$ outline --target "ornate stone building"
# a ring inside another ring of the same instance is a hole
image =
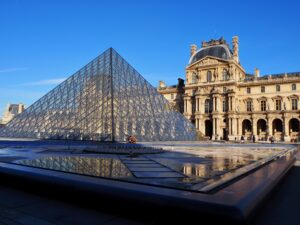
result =
[[[239,61],[239,49],[238,36],[232,37],[232,49],[223,38],[206,42],[202,42],[202,47],[198,50],[196,45],[191,45],[189,63],[186,68],[186,84],[184,85],[182,80],[175,86],[166,86],[161,80],[158,88],[159,92],[165,96],[171,103],[179,109],[183,109],[183,114],[194,124],[201,135],[206,136],[214,140],[228,139],[231,140],[240,140],[241,136],[249,139],[254,135],[257,140],[267,140],[272,136],[279,140],[290,141],[299,139],[299,126],[300,112],[299,107],[300,85],[300,73],[286,73],[260,76],[260,71],[256,68],[253,74],[247,74]]]
[[[25,107],[24,104],[8,104],[4,113],[2,120],[0,120],[0,126],[4,126],[6,124],[15,116],[20,113],[24,111]]]

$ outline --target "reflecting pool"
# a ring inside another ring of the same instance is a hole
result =
[[[30,158],[12,161],[12,163],[52,170],[78,174],[119,180],[150,185],[181,189],[195,191],[206,192],[211,190],[266,163],[284,154],[289,150],[282,148],[235,147],[214,146],[208,147],[194,146],[196,147],[187,147],[184,150],[180,149],[157,154],[143,154],[134,156],[113,154],[99,155],[95,154],[89,155],[84,155],[68,154],[58,155],[54,153],[51,155],[40,152],[33,154]],[[26,152],[21,154],[19,150],[17,155],[26,156]]]
[[[34,159],[28,160],[20,160],[16,162],[16,163],[28,166],[36,167],[66,172],[94,176],[100,177],[115,178],[125,178],[132,177],[132,175],[126,167],[119,159],[109,158],[100,158],[96,157],[94,158],[90,157],[62,156],[48,156],[50,157],[45,157]]]

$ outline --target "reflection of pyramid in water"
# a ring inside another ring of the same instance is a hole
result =
[[[4,128],[0,130],[0,136],[9,137],[19,137],[53,139],[89,140],[106,141],[125,141],[128,135],[132,135],[136,136],[138,141],[173,140],[194,140],[196,135],[194,126],[181,114],[171,107],[167,100],[161,95],[131,66],[114,50],[110,48],[44,96],[32,105],[22,113],[17,116]]]

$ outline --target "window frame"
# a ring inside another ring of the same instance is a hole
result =
[[[280,92],[281,90],[281,89],[280,85],[276,85],[276,92]]]
[[[249,87],[246,88],[246,93],[249,94],[251,93],[251,88]]]
[[[262,100],[261,99],[260,104],[261,111],[266,111],[266,100]]]
[[[246,102],[246,111],[248,112],[252,112],[252,102],[253,101],[249,100],[247,101]]]
[[[282,110],[282,105],[281,107],[282,103],[282,100],[278,99],[276,99],[275,102],[275,109],[278,111]]]
[[[294,98],[290,100],[292,100],[291,104],[292,102],[292,110],[298,110],[298,99]],[[296,104],[293,103],[297,102],[296,103]]]
[[[206,79],[208,83],[212,82],[212,73],[209,69],[207,72]]]

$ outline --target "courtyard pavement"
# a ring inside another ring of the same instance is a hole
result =
[[[94,208],[88,208],[86,205],[76,204],[76,200],[72,200],[57,198],[43,194],[36,193],[33,190],[37,187],[32,187],[32,190],[26,191],[6,183],[0,179],[0,224],[23,224],[27,225],[60,224],[67,225],[86,224],[90,225],[99,224],[104,224],[111,225],[115,224],[130,225],[155,224],[168,224],[168,218],[161,218],[150,212],[146,212],[140,217],[133,212],[117,212],[107,210],[105,206]],[[299,204],[300,200],[300,153],[298,153],[296,162],[294,166],[261,207],[253,218],[250,224],[255,225],[294,225],[299,224],[300,218],[300,208]],[[183,224],[190,224],[187,221]]]

